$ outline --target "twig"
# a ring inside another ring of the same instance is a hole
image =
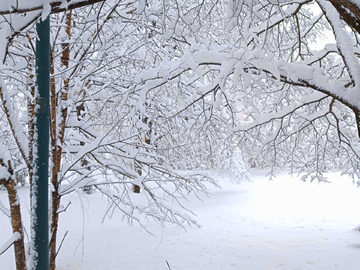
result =
[[[65,235],[64,235],[60,244],[57,252],[56,253],[55,257],[57,257],[57,256],[59,252],[66,237],[68,233],[68,231],[66,231]]]
[[[167,265],[169,269],[170,270],[171,270],[171,268],[167,260],[166,261]]]

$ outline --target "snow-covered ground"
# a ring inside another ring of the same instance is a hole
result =
[[[360,223],[360,190],[353,185],[350,179],[333,174],[329,177],[331,184],[322,184],[302,182],[297,178],[282,174],[271,182],[260,172],[252,172],[251,181],[238,186],[225,183],[222,189],[211,188],[213,195],[202,202],[190,197],[187,204],[197,215],[201,228],[182,228],[170,225],[164,228],[153,222],[145,224],[152,236],[138,225],[129,226],[117,215],[101,224],[102,216],[107,202],[96,194],[81,200],[87,210],[83,211],[78,197],[72,196],[72,204],[66,213],[61,215],[60,237],[69,230],[58,257],[58,270],[110,270],[125,269],[170,270],[192,269],[197,270],[221,269],[252,270],[282,269],[287,270],[306,269],[327,270],[335,269],[360,270],[360,231],[355,229]],[[4,255],[0,256],[0,270],[15,270],[12,250],[8,250]],[[10,227],[4,215],[0,214],[0,246],[10,234]],[[0,201],[6,202],[6,192],[0,191]],[[21,189],[20,194],[24,195],[27,191]]]

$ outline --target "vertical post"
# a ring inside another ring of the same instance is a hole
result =
[[[34,178],[32,192],[32,223],[31,227],[32,237],[32,257],[31,270],[49,270],[49,238],[48,215],[48,181],[49,137],[49,131],[50,107],[49,102],[50,80],[50,24],[49,17],[45,20],[40,20],[36,26],[38,37],[36,41],[36,87],[35,96],[36,100],[35,117],[34,161]]]

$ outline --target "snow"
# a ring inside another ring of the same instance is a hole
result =
[[[0,211],[6,216],[10,218],[10,210],[4,206],[2,202],[0,200]]]
[[[0,179],[6,179],[6,180],[10,177],[11,177],[10,173],[8,172],[7,168],[0,166]]]
[[[255,117],[254,121],[248,122],[243,123],[238,127],[233,128],[233,132],[237,132],[251,129],[255,127],[269,122],[276,119],[281,119],[285,115],[289,115],[301,108],[304,104],[313,102],[322,99],[326,95],[320,92],[316,92],[299,99],[299,102],[294,102],[290,105],[281,110],[274,112],[264,114],[260,114]],[[311,116],[303,116],[303,118],[310,122],[329,111],[329,107],[325,107],[325,108],[320,110],[315,113],[311,114]],[[266,141],[270,141],[274,139],[273,137],[269,137]],[[276,136],[278,132],[273,132],[274,136]],[[280,126],[277,128],[281,128]]]
[[[24,133],[24,131],[21,125],[21,124],[16,117],[17,114],[15,113],[13,108],[11,104],[10,94],[4,83],[2,79],[0,79],[0,87],[2,95],[3,102],[2,102],[4,107],[5,106],[8,111],[9,115],[10,115],[9,120],[11,123],[14,134],[14,135],[19,146],[27,159],[29,151],[28,148],[28,141]]]
[[[4,253],[15,241],[19,240],[19,239],[21,236],[19,232],[15,232],[1,247],[0,245],[0,255]]]
[[[357,57],[354,53],[352,38],[349,35],[343,28],[341,20],[339,15],[337,11],[332,4],[328,3],[323,0],[319,0],[318,2],[322,7],[325,13],[327,18],[331,24],[336,40],[338,48],[341,53],[346,64],[350,75],[355,83],[356,84],[360,84],[360,65]]]
[[[136,12],[139,14],[143,12],[144,12],[145,8],[146,2],[145,0],[139,0],[139,2]]]
[[[0,145],[0,159],[2,159],[2,160],[6,165],[10,159],[11,161],[11,157],[9,151],[2,145]]]
[[[360,6],[360,1],[358,0],[350,0],[350,2],[351,2],[358,6],[359,8]]]
[[[216,269],[264,270],[269,269],[338,269],[357,270],[360,262],[359,250],[360,244],[360,232],[357,228],[360,223],[358,207],[360,203],[360,190],[353,185],[351,179],[335,174],[328,175],[331,183],[312,183],[299,181],[300,177],[292,177],[284,173],[280,175],[272,181],[268,181],[264,172],[251,171],[251,182],[245,182],[239,186],[223,183],[223,189],[209,187],[213,194],[210,198],[204,197],[202,202],[189,195],[189,201],[184,204],[196,213],[200,228],[195,227],[183,229],[172,224],[164,228],[153,222],[144,224],[153,235],[148,233],[138,225],[129,226],[121,220],[121,213],[115,213],[110,221],[107,217],[102,225],[101,221],[108,202],[99,194],[67,197],[72,203],[65,213],[60,216],[59,241],[69,231],[58,257],[57,270],[76,270],[99,269],[103,270],[124,269],[147,269],[151,270],[168,269],[167,260],[172,270],[189,269],[203,270]],[[13,250],[10,249],[0,257],[1,270],[14,270]],[[0,242],[9,237],[11,231],[7,217],[0,214],[0,223],[5,224],[4,229],[0,230]],[[24,198],[28,191],[24,189],[19,189],[20,197]],[[6,192],[0,191],[0,200],[5,201]]]

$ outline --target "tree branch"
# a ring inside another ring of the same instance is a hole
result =
[[[83,7],[101,2],[105,1],[107,0],[83,0],[71,1],[76,3],[67,4],[63,5],[67,1],[63,1],[55,0],[50,3],[51,7],[51,14],[63,12],[67,10],[70,10],[78,8]],[[21,7],[23,6],[17,7],[11,7],[14,9],[10,10],[6,9],[0,10],[0,15],[12,14],[17,13],[25,13],[38,10],[42,10],[43,9],[43,5],[37,5],[39,6],[27,7]]]
[[[360,34],[360,7],[356,4],[351,1],[345,0],[329,0],[331,3],[339,13],[342,19],[343,20],[351,27]]]

